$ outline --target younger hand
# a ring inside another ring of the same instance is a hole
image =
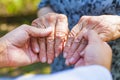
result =
[[[44,37],[49,35],[52,31],[51,27],[44,29],[39,29],[32,26],[27,25],[23,25],[19,27],[8,33],[4,36],[1,38],[0,39],[0,67],[11,66],[23,66],[28,65],[33,63],[38,62],[38,58],[37,54],[33,54],[35,53],[31,50],[30,39],[32,37]]]
[[[87,46],[82,50],[84,51],[79,52],[79,48],[80,49],[79,47],[74,53],[73,57],[68,60],[70,62],[75,62],[75,67],[79,66],[94,65],[100,65],[105,67],[110,70],[112,58],[112,51],[110,47],[107,43],[102,41],[96,32],[92,30],[89,31],[83,35],[84,38],[87,42]],[[79,60],[77,61],[75,60],[76,56],[79,56]]]

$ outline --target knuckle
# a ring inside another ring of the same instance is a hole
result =
[[[81,40],[82,39],[78,37],[76,38],[75,38],[74,42],[78,42],[78,44]]]
[[[74,41],[74,36],[70,34],[68,36],[68,40],[72,41],[73,39]]]
[[[36,19],[32,21],[32,26],[36,26],[37,25],[36,21],[37,23],[37,19]]]
[[[45,17],[42,17],[37,20],[38,22],[42,22],[42,24],[45,20]]]
[[[79,23],[80,21],[85,19],[86,17],[87,16],[82,16],[80,20],[79,19]]]
[[[55,14],[51,13],[48,13],[47,17],[46,17],[48,21],[52,22],[52,20],[53,22],[56,18]]]
[[[86,21],[91,17],[89,16],[82,16],[78,23],[80,23],[82,21]]]
[[[32,23],[32,26],[41,28],[42,27],[41,23],[44,23],[44,18],[42,17],[40,18],[35,19]]]
[[[67,20],[67,16],[63,14],[59,14],[58,17],[58,18],[60,21],[65,20]]]
[[[39,41],[41,42],[45,42],[45,38],[40,38]]]
[[[67,16],[63,14],[59,14],[58,17],[63,18],[67,18]]]
[[[22,24],[20,27],[22,28],[20,29],[26,29],[27,30],[31,28],[26,24]]]
[[[38,18],[34,20],[33,19],[32,23],[37,23],[38,22],[40,18]]]
[[[86,19],[90,17],[91,16],[82,16],[81,19]]]
[[[51,49],[47,49],[47,54],[54,54],[54,48],[51,46],[48,47]],[[51,47],[53,48],[50,48]]]
[[[48,37],[47,40],[48,45],[49,44],[53,44],[54,42],[54,37]]]
[[[71,45],[71,43],[70,45],[69,43],[65,45],[65,50],[67,51]]]
[[[56,13],[49,13],[46,15],[51,16],[49,15],[54,15],[55,17]]]
[[[76,33],[74,29],[69,33],[69,37],[75,37],[76,35]]]
[[[67,37],[66,36],[66,34],[62,32],[58,31],[56,33],[56,37],[59,38]]]
[[[24,27],[29,26],[27,24],[23,24],[22,27]]]

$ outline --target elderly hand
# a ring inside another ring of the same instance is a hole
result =
[[[35,53],[31,50],[30,43],[30,38],[33,37],[44,37],[50,34],[52,31],[51,27],[44,29],[40,29],[30,26],[27,25],[23,25],[10,32],[1,38],[0,39],[0,67],[11,66],[23,66],[28,65],[33,63],[38,62],[38,58],[37,54],[33,54]]]
[[[70,62],[74,62],[75,60],[74,56],[80,56],[78,61],[76,62],[75,67],[79,66],[92,65],[100,65],[105,67],[110,70],[112,58],[112,51],[108,44],[107,43],[102,41],[96,32],[92,30],[90,30],[90,31],[84,34],[83,35],[84,39],[88,42],[87,45],[82,52],[78,52],[80,51],[78,50],[79,48],[74,52],[77,54],[74,54],[72,58],[69,59]]]
[[[64,57],[67,59],[69,59],[73,57],[73,56],[74,55],[78,55],[74,52],[79,48],[79,52],[81,52],[86,46],[87,41],[82,38],[83,37],[83,33],[89,30],[95,30],[103,41],[108,41],[116,39],[120,37],[120,17],[118,16],[107,15],[103,15],[101,16],[83,16],[75,27],[73,27],[73,28],[69,35],[68,36],[68,40],[65,47],[64,52]],[[76,58],[76,61],[74,62],[70,62],[70,64],[75,64],[75,63],[79,58],[79,56],[75,56],[77,57],[74,56],[74,58]]]
[[[65,42],[69,31],[68,27],[68,23],[67,18],[65,15],[61,14],[51,13],[47,13],[49,14],[46,14],[40,17],[32,22],[32,25],[38,27],[38,28],[42,28],[53,27],[53,31],[52,32],[49,36],[45,38],[41,38],[37,39],[33,38],[31,39],[32,49],[35,53],[39,53],[39,58],[40,62],[44,62],[42,63],[46,62],[50,64],[53,62],[54,58],[55,57],[53,56],[58,57],[61,52],[62,52],[64,45]]]

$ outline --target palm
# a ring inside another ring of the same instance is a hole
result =
[[[10,46],[12,47],[8,48],[8,53],[9,51],[8,56],[8,58],[11,60],[9,61],[11,66],[18,66],[22,65],[22,66],[30,64],[32,64],[32,63],[37,61],[37,55],[34,54],[29,47],[28,48],[26,43],[26,46],[20,48],[12,45]],[[16,59],[17,59],[17,60],[16,61]]]
[[[30,43],[30,37],[27,33],[27,32],[19,30],[15,30],[11,32],[3,37],[4,41],[6,41],[7,47],[6,51],[7,57],[9,61],[8,65],[11,66],[22,66],[26,65],[31,64],[34,62],[36,62],[38,58],[37,59],[37,54],[34,54],[31,50],[30,45],[29,41]]]

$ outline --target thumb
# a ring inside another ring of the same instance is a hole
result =
[[[27,33],[33,37],[44,37],[49,35],[52,31],[52,27],[49,27],[45,29],[38,28],[30,26],[31,27],[26,27],[26,31],[29,32]]]
[[[84,36],[88,41],[88,44],[94,44],[102,42],[101,41],[101,40],[98,34],[93,30],[89,30]]]

